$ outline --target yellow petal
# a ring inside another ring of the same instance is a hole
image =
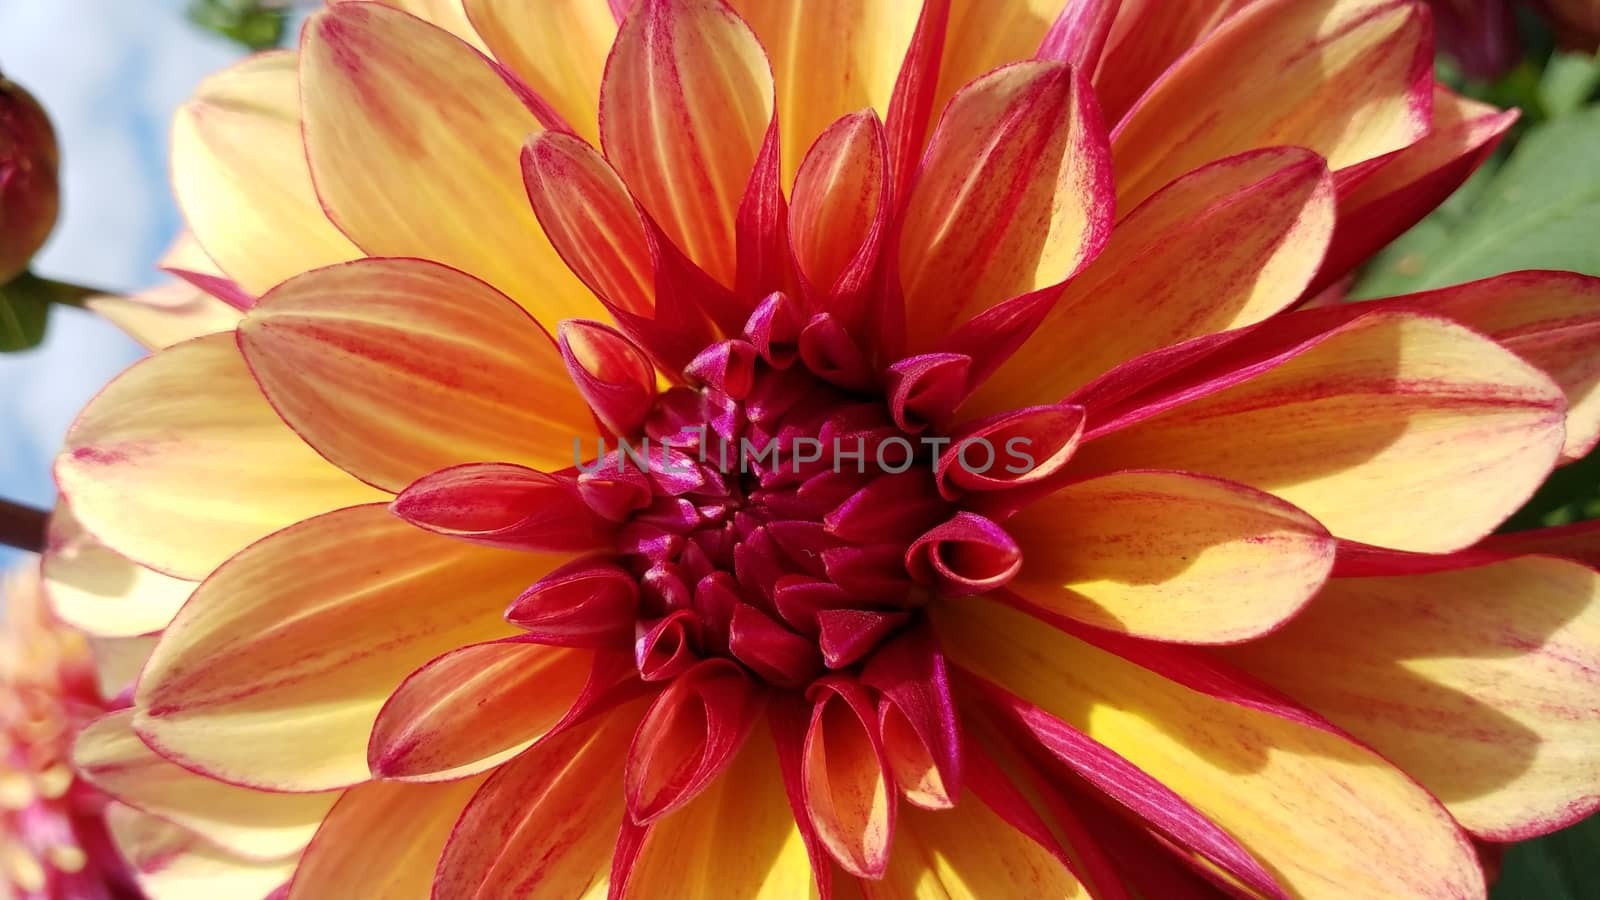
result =
[[[111,638],[92,637],[88,639],[94,658],[98,689],[102,697],[115,697],[132,688],[157,641],[155,635],[141,635],[133,637]]]
[[[150,350],[162,349],[191,338],[233,329],[242,313],[226,303],[187,283],[176,281],[128,296],[102,295],[87,298],[85,305]]]
[[[165,627],[196,586],[193,582],[173,578],[143,567],[110,550],[85,531],[65,504],[59,504],[52,517],[42,567],[43,585],[53,610],[62,621],[89,634],[102,637],[130,637],[155,632]]]
[[[1437,795],[1464,826],[1489,840],[1513,842],[1568,825],[1600,806],[1600,712],[1593,701],[1600,686],[1600,575],[1588,567],[1550,558],[1528,557],[1469,568],[1406,576],[1335,578],[1299,618],[1266,639],[1226,650],[1227,657],[1371,745]]]
[[[284,526],[334,508],[379,499],[383,496],[324,461],[285,425],[261,394],[229,332],[202,337],[176,345],[134,365],[110,384],[84,409],[66,436],[65,450],[56,463],[56,479],[80,523],[111,550],[171,576],[199,580],[240,548]]]
[[[1471,845],[1441,805],[1405,775],[1371,751],[1327,731],[1193,691],[1021,613],[984,599],[938,605],[934,614],[942,645],[952,661],[1091,736],[1162,782],[1235,837],[1296,896],[1345,898],[1354,884],[1368,895],[1451,898],[1484,896],[1483,874]]]
[[[1101,627],[1165,641],[1220,643],[1241,641],[1266,633],[1293,616],[1323,583],[1333,564],[1335,542],[1315,520],[1280,500],[1238,484],[1175,472],[1123,472],[1070,484],[1006,522],[1023,551],[1023,568],[1007,589],[1040,608]]]
[[[1112,211],[1104,132],[1092,114],[1087,85],[1062,62],[1028,62],[1001,69],[973,83],[953,99],[942,116],[910,190],[899,242],[899,271],[912,347],[926,348],[967,319],[1003,300],[1064,281],[1099,251],[1110,231]]]
[[[1271,492],[1308,512],[1339,538],[1421,552],[1448,552],[1477,541],[1518,508],[1545,478],[1562,444],[1564,402],[1558,388],[1543,374],[1488,339],[1446,320],[1382,311],[1334,329],[1285,362],[1245,380],[1084,444],[1073,462],[1090,472],[1127,468],[1171,468],[1219,476]]]
[[[732,0],[732,5],[753,29],[770,56],[776,86],[778,119],[781,124],[783,186],[792,186],[799,164],[817,137],[838,118],[870,106],[883,119],[887,119],[889,102],[923,4],[877,0],[846,0],[821,4],[802,0]]]
[[[374,0],[379,3],[410,14],[450,33],[479,49],[484,49],[484,44],[469,18],[461,0]],[[353,0],[328,0],[329,6]]]
[[[410,16],[370,3],[343,3],[315,15],[305,26],[301,58],[306,150],[319,195],[331,218],[370,256],[416,256],[435,260],[481,277],[517,301],[548,326],[566,317],[604,317],[603,308],[563,264],[542,233],[524,192],[518,158],[527,135],[542,128],[535,116],[487,60],[455,38]]]
[[[1002,819],[970,791],[957,806],[950,810],[928,811],[908,807],[904,809],[896,830],[895,846],[886,875],[881,881],[862,880],[861,887],[866,900],[898,900],[916,897],[938,897],[953,900],[985,900],[1005,897],[1052,898],[1087,897],[1084,887],[1059,859]]]
[[[127,709],[99,718],[80,733],[73,747],[73,765],[87,781],[124,803],[200,834],[229,852],[248,859],[263,860],[281,859],[303,849],[339,795],[335,792],[304,794],[269,793],[225,784],[188,771],[154,753],[131,729],[135,711]]]
[[[687,255],[724,286],[734,287],[736,267],[735,217],[773,114],[773,81],[765,53],[751,30],[719,0],[650,0],[637,5],[621,27],[607,65],[601,98],[601,137],[606,156],[644,208]]]
[[[382,704],[409,673],[444,651],[513,633],[500,617],[508,602],[559,562],[551,557],[490,549],[433,535],[398,520],[381,504],[339,510],[291,527],[237,555],[201,586],[165,632],[138,685],[136,729],[164,755],[215,777],[244,785],[294,791],[326,790],[367,780],[367,740]]]
[[[274,52],[256,55],[207,79],[177,114],[172,135],[172,168],[175,193],[190,229],[212,259],[246,291],[254,295],[301,271],[359,256],[359,250],[326,219],[314,191],[302,141],[295,52]]]
[[[1170,68],[1113,131],[1119,205],[1129,209],[1183,173],[1206,163],[1252,149],[1278,145],[1304,146],[1324,156],[1334,171],[1399,149],[1422,137],[1429,128],[1432,80],[1427,11],[1412,0],[1265,0],[1232,17]]]
[[[1296,301],[1318,269],[1334,226],[1333,185],[1321,158],[1299,148],[1274,148],[1223,160],[1186,175],[1118,222],[1104,250],[1072,281],[1032,335],[963,408],[963,416],[976,416],[1057,401],[1126,360],[1185,340],[1256,323]]]
[[[370,783],[351,788],[334,807],[303,856],[287,900],[322,900],[326,898],[392,898],[396,900],[425,900],[432,895],[433,874],[441,852],[462,811],[484,780],[480,777],[439,784]]]
[[[573,385],[554,341],[520,308],[486,284],[441,265],[418,260],[369,259],[307,273],[268,293],[239,325],[239,344],[265,396],[302,438],[326,458],[370,484],[395,492],[432,471],[468,462],[513,462],[544,470],[559,470],[575,464],[574,441],[586,441],[595,429],[591,412]]]
[[[942,109],[951,96],[977,78],[1000,66],[1033,58],[1064,4],[1061,0],[951,0],[933,110]]]
[[[699,900],[712,897],[737,897],[752,900],[797,900],[815,895],[812,867],[785,790],[776,750],[768,730],[757,728],[726,772],[689,804],[653,826],[633,868],[625,897],[641,900]]]
[[[164,900],[214,900],[222,896],[234,900],[262,900],[289,881],[295,872],[295,857],[270,861],[249,861],[229,854],[192,832],[114,801],[106,809],[106,822],[113,845],[130,866],[139,885],[147,896]]]
[[[543,0],[531,3],[520,0],[465,0],[466,14],[491,52],[559,113],[577,134],[592,144],[599,144],[598,113],[601,80],[607,56],[617,31],[617,22],[608,3],[595,0]]]

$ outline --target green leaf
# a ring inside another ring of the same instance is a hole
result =
[[[1557,53],[1551,58],[1539,83],[1538,94],[1542,107],[1550,117],[1565,116],[1577,111],[1592,97],[1600,83],[1600,58],[1578,53]]]
[[[1592,817],[1579,824],[1548,836],[1509,847],[1503,860],[1500,878],[1491,893],[1493,900],[1585,900],[1595,896],[1596,886],[1600,884],[1600,817]]]
[[[0,288],[0,352],[14,352],[31,349],[39,345],[44,338],[49,314],[50,300],[47,294],[35,288],[35,280],[26,274]]]
[[[191,0],[187,12],[189,20],[199,26],[223,35],[253,50],[264,50],[279,46],[283,39],[286,27],[286,13],[283,2],[271,4],[256,0]]]
[[[1352,293],[1357,298],[1388,296],[1453,285],[1511,271],[1526,269],[1561,269],[1600,275],[1600,204],[1600,107],[1592,107],[1545,123],[1529,131],[1506,162],[1467,201],[1424,221],[1380,254]]]

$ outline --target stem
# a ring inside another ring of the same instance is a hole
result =
[[[44,551],[48,513],[44,510],[16,503],[0,498],[0,544],[27,551],[38,553]]]
[[[54,304],[81,307],[87,298],[112,292],[88,286],[41,277],[29,272],[25,272],[18,276],[7,286],[33,292],[37,296]]]

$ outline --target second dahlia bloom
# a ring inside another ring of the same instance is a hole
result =
[[[1596,572],[1550,553],[1585,549],[1590,530],[1482,542],[1557,465],[1600,438],[1597,282],[1567,273],[1521,273],[1424,295],[1349,307],[1310,303],[1459,184],[1511,121],[1433,84],[1427,7],[1403,0],[1160,3],[876,2],[397,3],[337,2],[308,21],[298,53],[264,54],[213,78],[178,118],[175,186],[205,259],[175,269],[243,314],[234,328],[174,343],[114,381],[75,424],[56,472],[74,513],[114,565],[197,586],[162,634],[126,715],[108,720],[78,751],[91,772],[167,759],[162,779],[101,779],[133,804],[213,791],[262,856],[303,848],[288,897],[663,897],[1482,896],[1474,839],[1506,842],[1561,827],[1596,807],[1600,754]]]

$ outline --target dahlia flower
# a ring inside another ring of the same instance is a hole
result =
[[[1479,163],[1512,120],[1433,83],[1428,8],[1410,0],[947,2],[389,0],[334,3],[308,20],[297,52],[259,55],[210,79],[177,118],[175,189],[204,258],[174,270],[240,315],[234,328],[174,342],[109,384],[71,429],[56,475],[93,550],[68,562],[107,630],[162,633],[125,712],[79,740],[79,763],[114,795],[268,860],[300,852],[287,897],[639,897],[1482,896],[1475,841],[1510,842],[1572,823],[1600,803],[1600,621],[1590,528],[1484,540],[1558,465],[1600,440],[1600,282],[1564,272],[1520,273],[1416,296],[1349,306],[1331,302],[1351,269],[1426,213]]]
[[[78,730],[104,710],[88,641],[56,620],[46,608],[40,589],[35,565],[9,571],[0,582],[0,897],[21,900],[108,900],[137,896],[125,867],[107,838],[105,797],[77,777],[68,762],[71,743]]]

